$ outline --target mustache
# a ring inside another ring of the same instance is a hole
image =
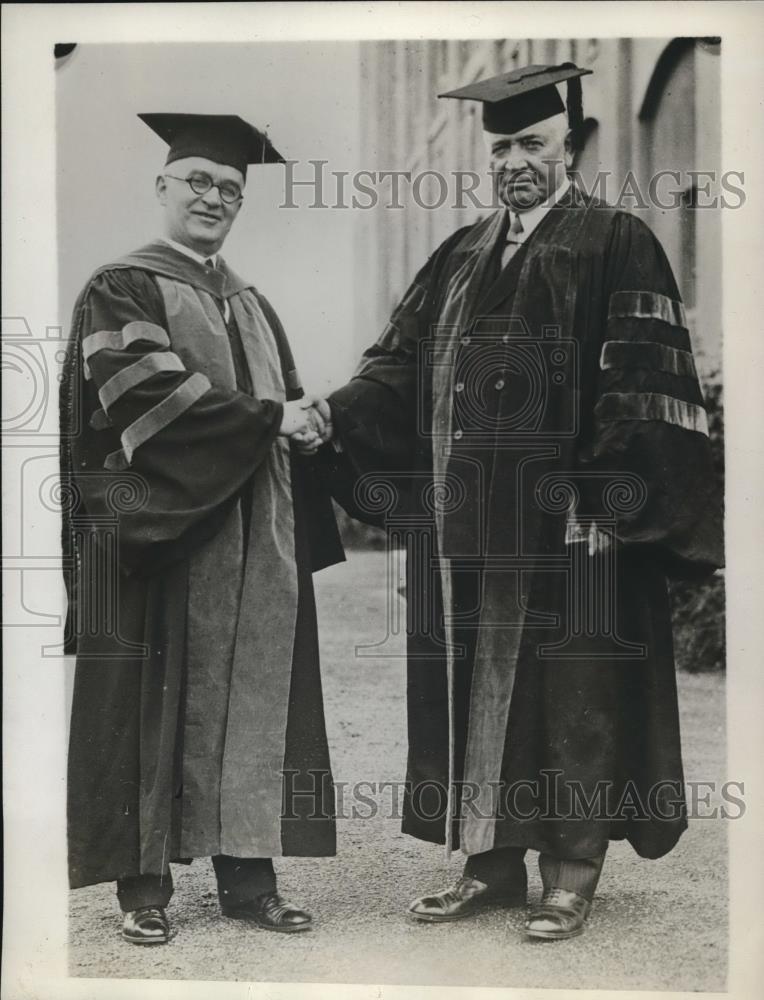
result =
[[[497,179],[500,184],[505,185],[514,185],[520,183],[535,183],[537,179],[536,172],[526,168],[519,170],[512,170],[504,168],[497,172]]]
[[[541,202],[542,194],[537,175],[533,171],[525,170],[501,170],[496,177],[494,191],[499,200],[510,207],[520,206],[525,210]]]

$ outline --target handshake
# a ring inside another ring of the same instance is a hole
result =
[[[310,455],[315,453],[321,445],[329,441],[333,433],[330,408],[326,400],[315,395],[304,395],[301,399],[283,403],[283,415],[279,434],[288,438],[294,443],[301,454]]]

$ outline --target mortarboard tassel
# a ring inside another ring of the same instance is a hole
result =
[[[580,143],[582,138],[584,118],[583,114],[582,91],[581,77],[573,77],[567,81],[567,90],[566,107],[571,135],[571,140],[574,152],[578,152]],[[572,62],[561,63],[561,68],[577,68]]]

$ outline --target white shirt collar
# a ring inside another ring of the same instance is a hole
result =
[[[205,256],[199,254],[190,248],[178,242],[163,236],[160,239],[181,253],[201,264],[205,266],[208,260],[212,260],[214,265],[217,266],[218,258],[218,253]]]
[[[524,230],[517,242],[524,242],[538,226],[549,211],[563,196],[571,186],[570,178],[566,175],[563,182],[551,196],[544,202],[525,211],[516,213],[520,218]]]

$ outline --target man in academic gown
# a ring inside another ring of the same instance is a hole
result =
[[[140,115],[170,147],[165,167],[155,183],[166,235],[94,272],[77,301],[62,390],[63,543],[70,597],[68,647],[77,652],[68,766],[68,818],[71,887],[114,880],[124,917],[123,937],[137,944],[163,943],[170,933],[165,909],[172,894],[170,862],[212,856],[223,913],[281,933],[311,928],[311,915],[280,897],[271,858],[290,855],[318,857],[335,854],[334,800],[322,703],[312,571],[344,558],[328,494],[320,492],[308,456],[325,424],[302,390],[283,329],[272,308],[256,288],[231,270],[218,253],[241,207],[248,163],[284,162],[265,136],[236,116]]]
[[[580,69],[568,64],[560,67],[530,66],[443,96],[483,101],[483,124],[501,206],[485,219],[450,236],[420,270],[378,341],[366,351],[353,380],[329,398],[337,453],[328,462],[337,497],[356,517],[408,532],[408,766],[403,831],[423,840],[460,847],[468,857],[458,884],[415,900],[408,911],[417,921],[442,922],[468,917],[483,906],[526,904],[526,849],[538,851],[544,894],[525,924],[528,935],[554,940],[582,933],[610,840],[626,838],[641,857],[658,858],[671,850],[687,825],[666,576],[700,575],[721,564],[721,514],[712,471],[707,422],[681,299],[665,254],[650,230],[635,217],[584,196],[568,178],[572,133],[582,120]],[[556,88],[567,80],[567,110]]]

